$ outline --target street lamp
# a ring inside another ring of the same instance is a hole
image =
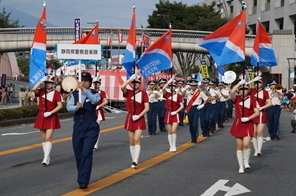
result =
[[[170,15],[162,14],[155,14],[158,16],[162,16],[165,20],[169,26],[169,28],[171,28],[171,24],[169,18]]]

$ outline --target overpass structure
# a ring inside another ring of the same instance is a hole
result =
[[[26,51],[30,50],[30,49],[35,31],[35,28],[0,28],[0,52],[5,52]],[[200,53],[208,53],[207,50],[197,45],[200,40],[210,34],[212,32],[200,31],[180,30],[172,29],[172,43],[173,51],[189,52]],[[108,47],[124,49],[126,46],[126,41],[128,36],[129,28],[100,28],[99,31],[100,41],[101,45]],[[47,49],[49,50],[53,49],[55,44],[69,44],[74,42],[75,35],[74,32],[74,28],[59,27],[61,28],[47,28]],[[165,33],[168,29],[159,29],[141,28],[137,28],[136,32],[138,39],[144,33],[150,36],[152,42],[153,42]],[[253,35],[246,35],[246,50],[247,56],[249,56],[252,48],[254,37]],[[111,46],[107,46],[107,39],[109,36],[113,37]],[[120,43],[118,40],[118,35],[120,32],[123,36],[124,41]],[[82,28],[82,32],[88,32],[93,28]]]
[[[277,58],[279,66],[268,68],[264,67],[262,68],[263,73],[280,74],[281,81],[279,81],[283,86],[287,87],[294,83],[290,77],[290,72],[294,71],[295,61],[295,36],[288,30],[277,30],[271,37],[273,45]],[[23,51],[29,51],[30,49],[35,31],[35,28],[0,28],[0,53]],[[172,46],[174,52],[187,52],[207,54],[207,50],[197,45],[199,41],[211,33],[211,32],[202,31],[182,30],[172,29]],[[104,28],[100,27],[99,31],[100,40],[100,44],[104,46],[104,48],[123,49],[126,47],[126,41],[128,36],[129,28]],[[61,27],[59,28],[47,28],[47,50],[52,50],[56,44],[69,44],[74,42],[75,35],[73,27]],[[153,42],[165,33],[168,29],[137,28],[136,31],[137,37],[140,38],[144,33],[150,36],[152,42]],[[250,57],[255,35],[246,35],[245,49],[246,57]],[[111,46],[107,46],[107,39],[110,35],[113,38]],[[117,36],[120,32],[123,36],[123,42],[120,43]],[[90,27],[86,28],[82,28],[81,32],[87,32],[93,28]],[[267,76],[265,77],[267,80],[272,79]]]

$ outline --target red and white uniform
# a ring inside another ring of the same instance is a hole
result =
[[[52,89],[50,90],[43,89],[39,89],[39,93],[35,95],[39,98],[38,110],[39,110],[34,126],[34,128],[41,129],[57,129],[61,128],[59,118],[57,114],[58,113],[54,113],[50,116],[45,118],[44,115],[45,112],[49,112],[56,108],[58,102],[62,102],[62,98],[61,94],[57,91]]]
[[[164,120],[164,123],[170,123],[181,122],[181,119],[179,113],[178,113],[175,115],[171,115],[171,112],[178,110],[179,106],[180,108],[180,103],[183,103],[183,99],[182,95],[175,93],[174,92],[172,96],[172,94],[168,92],[166,92],[165,96],[164,96],[166,100],[165,103],[166,112]]]
[[[144,116],[143,116],[139,119],[137,121],[133,121],[132,118],[133,115],[139,115],[144,109],[145,108],[144,103],[149,102],[148,94],[146,92],[139,90],[136,91],[135,96],[134,95],[134,91],[132,90],[127,89],[127,90],[126,94],[122,95],[126,98],[126,108],[128,112],[128,113],[126,117],[124,128],[128,130],[138,130],[138,129],[142,130],[146,129],[146,125]]]
[[[251,116],[254,112],[254,108],[258,107],[257,106],[256,100],[253,97],[249,96],[245,97],[244,105],[244,109],[243,106],[243,100],[241,96],[236,96],[236,98],[234,102],[233,103],[235,106],[236,117],[233,123],[230,131],[231,135],[235,136],[236,137],[244,137],[248,136],[253,137],[254,131],[254,124],[252,120],[251,120],[247,122],[241,122],[241,118],[243,117],[247,117]]]
[[[105,121],[105,117],[103,108],[100,107],[97,111],[96,109],[96,114],[98,118],[96,119],[99,120]],[[100,105],[103,101],[104,98],[107,98],[106,95],[105,91],[100,90],[96,91],[99,93],[101,98],[98,103],[97,105]]]
[[[250,93],[249,91],[250,96],[253,96],[256,101],[258,102],[259,106],[259,107],[263,107],[266,103],[266,100],[271,98],[268,92],[268,91],[261,89],[258,90],[258,94],[257,91],[257,89],[250,89]],[[253,119],[253,122],[256,123],[268,123],[268,121],[267,114],[265,110],[261,110],[259,116]]]

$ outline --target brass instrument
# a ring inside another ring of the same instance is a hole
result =
[[[201,84],[199,87],[201,91],[203,91],[208,98],[208,99],[208,101],[206,102],[211,103],[212,99],[209,98],[210,96],[211,98],[211,95],[208,90],[204,85],[205,84]]]
[[[282,85],[278,84],[275,86],[275,91],[278,92],[282,93],[283,88]]]
[[[158,93],[160,91],[160,87],[158,86],[154,86],[152,89],[153,94],[154,93]]]

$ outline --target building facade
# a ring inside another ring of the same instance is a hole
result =
[[[249,29],[248,34],[255,35],[256,33],[256,25],[259,18],[266,30],[271,36],[272,43],[278,60],[278,66],[272,67],[263,67],[262,71],[266,73],[268,72],[268,80],[275,79],[285,87],[289,87],[294,84],[295,62],[295,43],[296,21],[296,0],[206,0],[196,4],[199,5],[204,5],[202,4],[210,5],[213,1],[216,2],[216,10],[220,11],[223,17],[231,19],[240,13],[244,4],[247,6],[247,28]]]

